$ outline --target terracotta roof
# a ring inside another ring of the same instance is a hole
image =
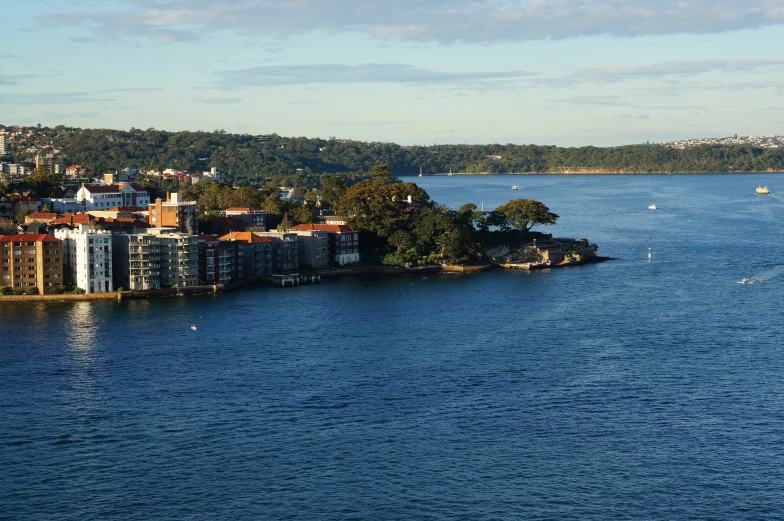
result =
[[[259,236],[251,232],[231,232],[219,238],[222,241],[234,241],[245,242],[253,244],[258,243],[271,243],[272,241],[267,238]]]
[[[60,240],[50,235],[44,234],[21,234],[17,235],[0,235],[0,242],[50,242],[61,243]]]
[[[356,232],[358,229],[348,225],[315,224],[301,224],[291,228],[292,230],[305,231],[325,231],[331,233],[337,233]]]
[[[52,225],[63,224],[67,225],[72,226],[80,224],[88,224],[96,219],[94,217],[88,214],[78,214],[66,213],[61,217],[51,222]]]
[[[58,217],[58,213],[40,212],[35,212],[25,217],[27,218],[34,219],[54,219]]]
[[[250,208],[246,207],[243,208],[239,207],[230,207],[232,208],[227,208],[223,211],[243,212],[248,212],[255,211]]]

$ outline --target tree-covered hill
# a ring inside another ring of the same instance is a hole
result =
[[[389,143],[266,135],[232,134],[219,130],[212,132],[167,132],[154,129],[140,130],[83,129],[58,126],[53,128],[28,127],[11,139],[7,161],[28,163],[34,160],[35,150],[59,150],[56,156],[61,163],[86,165],[92,176],[128,167],[144,170],[174,168],[186,171],[202,171],[215,166],[232,182],[287,181],[294,185],[318,186],[322,174],[368,172],[374,165],[389,164],[395,176],[416,175],[421,169],[426,175],[451,171],[475,173],[640,173],[784,171],[784,149],[743,146],[701,146],[680,150],[659,145],[633,145],[607,148],[593,147],[566,148],[550,146],[508,144],[405,146]],[[17,132],[21,127],[5,127]]]

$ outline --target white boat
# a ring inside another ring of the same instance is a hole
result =
[[[753,282],[751,280],[747,278],[744,278],[737,282],[740,284],[745,284],[743,285],[750,284]]]
[[[763,186],[759,185],[754,192],[758,195],[767,195],[769,194],[769,190],[767,186]]]
[[[515,191],[519,189],[518,188],[517,185],[513,185],[511,188],[511,190]]]
[[[650,210],[657,210],[658,208],[659,207],[655,204],[652,204],[648,206],[649,211]]]
[[[197,327],[196,325],[192,325],[191,324],[190,329],[195,331],[196,329],[197,331]]]

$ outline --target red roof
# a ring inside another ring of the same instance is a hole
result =
[[[331,233],[339,233],[356,232],[358,229],[348,225],[319,224],[301,224],[291,228],[292,230],[303,231],[325,231]]]
[[[54,219],[58,217],[58,213],[40,212],[35,212],[25,217],[27,218],[34,219]]]
[[[88,224],[96,218],[88,214],[77,214],[67,213],[50,223],[54,225],[59,224],[63,224],[72,226],[80,224]]]
[[[203,233],[199,233],[197,237],[199,241],[212,242],[218,242],[219,240],[218,238],[212,235],[205,234]]]
[[[273,242],[268,238],[262,237],[251,232],[231,232],[219,238],[222,241],[234,241],[245,242],[253,244],[260,243],[269,243]]]
[[[230,207],[232,208],[227,208],[223,211],[242,212],[250,212],[255,211],[248,207],[240,208],[242,207]]]
[[[18,235],[0,235],[0,242],[51,242],[60,243],[62,241],[50,235],[44,234],[20,234]]]

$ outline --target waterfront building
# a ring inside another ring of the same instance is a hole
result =
[[[251,232],[255,235],[269,239],[272,243],[272,273],[291,273],[297,271],[299,267],[299,254],[298,237],[296,233],[290,232],[266,231],[268,232]]]
[[[301,224],[292,228],[291,231],[319,231],[328,232],[330,239],[330,255],[332,261],[340,265],[345,265],[359,262],[360,258],[359,251],[359,230],[349,225],[325,224]]]
[[[148,290],[161,288],[160,266],[161,262],[161,251],[159,238],[151,234],[112,234],[112,247],[113,277],[115,286],[133,290]]]
[[[256,278],[269,276],[272,272],[273,268],[273,241],[270,239],[251,232],[232,232],[221,237],[220,241],[226,243],[234,243],[234,256],[235,272],[238,272],[237,278],[250,277]],[[241,265],[241,275],[239,275]]]
[[[231,282],[234,270],[235,248],[233,244],[223,241],[212,235],[202,234],[197,235],[198,243],[199,273],[199,283],[203,285],[212,284],[227,284]]]
[[[63,242],[64,269],[67,276],[66,281],[80,288],[84,289],[86,293],[114,292],[112,273],[112,232],[94,228],[87,224],[81,224],[72,229],[65,227],[54,231],[54,235]]]
[[[160,275],[162,287],[176,285],[180,288],[198,286],[199,263],[198,254],[198,236],[162,229],[151,229],[148,231],[158,238],[160,246]]]
[[[32,287],[37,288],[39,294],[49,294],[52,288],[63,285],[63,263],[62,242],[53,236],[42,234],[20,234],[18,235],[0,235],[0,286],[25,291]]]
[[[133,183],[119,183],[108,185],[87,185],[83,184],[80,189],[76,192],[75,199],[80,203],[82,211],[101,210],[106,210],[117,207],[136,206],[143,208],[147,208],[150,204],[150,195],[144,188],[137,184]]]
[[[300,230],[295,227],[288,231],[294,233],[298,236],[298,261],[300,266],[309,266],[314,269],[328,268],[330,260],[330,237],[328,232],[319,230]]]
[[[242,221],[246,229],[250,229],[253,228],[259,231],[266,231],[266,212],[263,210],[253,210],[247,207],[243,208],[239,207],[232,207],[221,211],[221,217],[232,217]]]
[[[159,198],[153,203],[149,204],[149,214],[148,221],[154,228],[174,228],[183,233],[194,234],[198,232],[198,216],[197,203],[194,201],[183,201],[181,193],[177,192],[167,194],[165,201]]]

